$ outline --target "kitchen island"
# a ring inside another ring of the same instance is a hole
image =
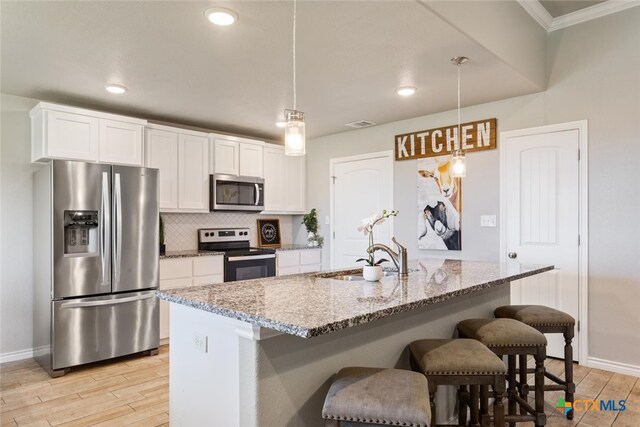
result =
[[[170,420],[174,426],[275,426],[322,425],[321,407],[333,373],[346,366],[367,366],[409,368],[405,346],[415,339],[453,337],[456,323],[467,318],[492,316],[493,308],[509,303],[509,285],[511,281],[552,270],[553,266],[490,263],[454,260],[423,259],[410,262],[409,276],[389,275],[374,283],[342,280],[356,271],[302,274],[158,292],[160,298],[171,302],[170,389]],[[441,414],[452,412],[452,401],[443,398]]]

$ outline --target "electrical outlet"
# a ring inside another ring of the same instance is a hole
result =
[[[208,338],[206,335],[196,332],[194,332],[193,337],[193,345],[195,349],[204,353],[207,353],[207,344]]]
[[[495,215],[482,215],[481,218],[481,227],[496,227],[497,222],[496,217]]]
[[[330,223],[330,218],[329,216],[325,216],[325,225],[329,225]]]

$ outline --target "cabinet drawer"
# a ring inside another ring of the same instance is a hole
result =
[[[224,282],[224,278],[223,274],[213,274],[215,275],[202,276],[198,276],[193,278],[193,286],[219,284]]]
[[[223,260],[223,256],[203,256],[205,257],[193,258],[193,276],[203,276],[220,275],[224,274]]]
[[[311,249],[307,250],[300,250],[300,265],[321,264],[321,251],[317,249]]]
[[[300,251],[282,251],[277,253],[278,268],[284,267],[299,266],[300,262]]]
[[[321,264],[308,264],[306,265],[301,265],[299,271],[300,269],[300,273],[306,273],[319,272],[321,269]]]
[[[186,258],[182,259],[166,259],[160,261],[160,267],[159,272],[160,276],[160,280],[182,278],[191,278],[193,271],[193,266],[192,259]]]
[[[183,288],[189,286],[191,286],[192,282],[192,277],[187,278],[169,279],[164,280],[160,280],[160,289],[163,290],[179,288]]]
[[[282,267],[278,268],[278,276],[282,276],[286,275],[297,274],[301,271],[299,266],[295,266],[293,267]]]

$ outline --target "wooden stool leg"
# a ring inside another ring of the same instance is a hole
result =
[[[534,356],[535,360],[535,409],[536,415],[535,426],[540,427],[544,426],[546,422],[546,416],[544,412],[544,392],[545,372],[544,363],[546,356],[546,346],[540,346]]]
[[[504,414],[503,397],[505,386],[505,381],[504,377],[497,376],[495,382],[493,386],[494,396],[493,412],[494,418],[494,426],[499,427],[504,427],[505,421]]]
[[[434,426],[436,425],[436,412],[435,399],[435,395],[437,388],[437,384],[432,383],[434,382],[429,382],[428,385],[429,391],[429,395],[431,414],[431,425]]]
[[[566,328],[564,335],[565,345],[564,349],[565,365],[565,380],[566,384],[565,401],[573,403],[574,401],[575,385],[573,381],[573,358],[572,341],[574,334],[574,326],[570,326]],[[566,419],[572,420],[574,416],[574,412],[572,408],[566,415]]]
[[[480,399],[479,392],[479,385],[470,385],[470,398],[469,402],[470,410],[470,419],[469,426],[479,427],[480,423],[478,403]]]
[[[516,402],[514,398],[517,392],[516,387],[516,355],[508,355],[508,389],[507,393],[508,397],[508,415],[516,415],[517,406]],[[510,427],[515,427],[516,422],[509,422]]]
[[[480,412],[481,420],[485,417],[489,417],[489,411],[488,404],[489,398],[488,394],[489,390],[487,385],[481,385],[480,388]]]
[[[518,367],[519,373],[519,381],[520,385],[519,392],[520,397],[526,401],[528,401],[528,395],[527,372],[527,355],[519,355]],[[520,414],[524,415],[528,413],[525,406],[521,404],[520,407]]]
[[[458,425],[466,425],[467,419],[467,410],[469,403],[469,393],[465,385],[461,385],[458,390]]]

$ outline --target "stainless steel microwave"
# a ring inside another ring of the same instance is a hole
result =
[[[216,174],[210,175],[210,211],[248,211],[259,212],[264,210],[264,179],[257,177],[250,177]]]

